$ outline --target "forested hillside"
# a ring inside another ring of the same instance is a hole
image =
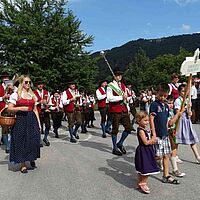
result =
[[[135,54],[137,53],[139,49],[143,49],[146,54],[146,55],[150,60],[154,59],[159,56],[166,54],[178,55],[180,51],[181,47],[187,51],[193,53],[196,49],[196,48],[200,47],[200,36],[199,32],[194,34],[182,35],[167,37],[156,39],[140,39],[133,41],[131,41],[119,47],[113,48],[110,50],[106,50],[106,56],[110,64],[113,68],[118,67],[122,69],[123,70],[127,69],[128,65],[134,61]],[[97,64],[99,68],[99,72],[98,79],[105,78],[109,73],[108,66],[107,68],[106,64],[102,58],[100,58]],[[91,57],[98,57],[100,52],[96,52],[91,55]]]

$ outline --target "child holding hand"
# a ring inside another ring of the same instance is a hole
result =
[[[149,124],[149,118],[147,113],[143,111],[139,111],[136,115],[136,120],[139,126],[137,130],[137,135],[139,143],[138,147],[136,148],[135,159],[135,167],[138,174],[138,185],[137,183],[138,189],[141,189],[144,193],[149,194],[150,190],[148,186],[147,187],[147,182],[149,175],[159,173],[159,170],[156,163],[155,155],[153,147],[153,145],[156,141],[156,137],[151,137],[151,135],[150,131],[146,129]]]

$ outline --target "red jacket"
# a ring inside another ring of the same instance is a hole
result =
[[[128,112],[128,110],[126,106],[123,102],[124,101],[119,101],[117,102],[109,102],[109,112],[114,113]],[[125,87],[126,88],[124,84],[122,83],[121,82],[121,87],[122,91],[126,92],[125,91]],[[114,90],[113,91],[113,95],[115,96],[119,96]]]

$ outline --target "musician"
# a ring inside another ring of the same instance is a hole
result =
[[[106,133],[109,133],[110,135],[110,127],[112,123],[111,120],[109,110],[109,103],[107,99],[106,93],[106,89],[108,82],[109,81],[104,79],[99,82],[99,87],[96,91],[96,95],[98,102],[98,109],[100,113],[101,117],[101,122],[102,136],[103,138],[107,138]]]
[[[93,94],[88,94],[88,101],[86,107],[87,108],[89,117],[88,126],[87,126],[88,128],[95,127],[93,123],[94,119],[95,121],[94,112],[94,107],[96,100],[95,102],[95,98]]]
[[[113,82],[109,83],[107,89],[107,98],[109,102],[109,110],[111,115],[112,123],[112,133],[111,131],[112,137],[113,149],[112,153],[115,155],[121,156],[122,154],[126,154],[126,151],[123,145],[124,140],[127,138],[128,134],[130,134],[132,130],[132,127],[130,119],[129,111],[129,107],[127,103],[127,94],[125,84],[121,83],[122,77],[123,72],[120,70],[116,68],[114,71],[114,78]],[[120,121],[123,126],[124,130],[121,137],[119,141],[117,143],[117,136],[119,129],[119,125]]]
[[[49,104],[50,106],[49,110],[50,108],[51,112],[51,116],[53,123],[53,131],[55,135],[55,138],[59,138],[58,131],[58,130],[60,127],[62,123],[63,113],[63,105],[62,105],[60,92],[59,90],[55,90],[52,94],[50,98]]]
[[[46,146],[50,146],[50,142],[49,142],[48,138],[50,127],[50,112],[48,104],[49,102],[50,97],[50,93],[46,90],[44,88],[44,81],[40,81],[42,80],[35,82],[37,88],[34,92],[37,98],[37,103],[36,101],[37,108],[39,115],[39,117],[41,125],[41,133],[43,133],[43,125],[45,125],[45,128],[43,142],[44,142]]]
[[[10,92],[10,87],[11,87],[9,83],[9,86],[4,83],[9,80],[10,77],[8,73],[5,72],[0,75],[2,82],[2,84],[0,84],[0,111],[6,107],[6,101],[7,103],[12,92]],[[8,136],[9,128],[4,126],[2,126],[2,135],[1,142],[6,145],[5,153],[9,153],[9,145]],[[3,112],[2,115],[5,115],[5,112]]]
[[[87,130],[87,126],[89,122],[89,116],[87,110],[88,112],[87,107],[88,97],[87,95],[84,87],[80,87],[79,90],[80,94],[80,98],[81,104],[80,102],[81,110],[81,117],[82,121],[81,128],[81,133],[85,133],[89,132]]]
[[[135,118],[136,112],[136,104],[135,106],[136,96],[134,90],[132,89],[132,85],[130,81],[126,81],[126,86],[127,96],[128,96],[127,98],[128,104],[130,108],[130,113],[131,113],[133,117],[132,122],[133,131],[136,131],[134,127]]]
[[[75,143],[76,143],[76,139],[79,139],[79,135],[77,133],[78,130],[81,125],[82,121],[81,116],[80,97],[79,91],[76,88],[76,83],[75,81],[71,81],[68,83],[69,87],[65,92],[64,90],[61,100],[64,107],[64,112],[66,113],[68,121],[68,124],[70,136],[70,142]]]

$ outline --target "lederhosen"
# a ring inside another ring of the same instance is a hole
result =
[[[76,125],[81,125],[82,121],[81,116],[81,109],[78,103],[80,102],[80,98],[76,101],[78,102],[71,102],[67,105],[64,105],[64,110],[67,116],[68,122],[68,124],[69,128],[73,128],[75,124]],[[69,99],[73,98],[73,96],[69,90],[68,88],[66,91],[67,99]]]
[[[98,100],[98,109],[100,113],[101,117],[101,124],[104,124],[106,121],[106,117],[107,115],[107,120],[111,121],[111,119],[109,111],[109,105],[110,104],[106,103],[106,98],[105,98],[101,100]],[[103,87],[98,88],[99,92],[100,90],[101,95],[105,95],[107,93],[101,88]]]
[[[109,110],[111,115],[112,123],[112,134],[117,135],[118,133],[120,122],[123,125],[126,132],[131,133],[132,129],[132,127],[129,114],[128,115],[128,110],[124,102],[121,100],[122,101],[114,102],[109,102]],[[121,83],[121,89],[124,93],[125,91],[125,85]],[[115,91],[111,88],[113,91],[113,95],[115,96],[119,96]]]
[[[51,110],[51,116],[53,123],[53,127],[55,131],[59,128],[60,128],[60,127],[62,123],[63,113],[61,108],[59,107],[61,99],[60,97],[56,98],[53,96],[52,95],[50,102],[51,100],[52,105],[53,104],[52,106],[56,108],[53,110]]]

